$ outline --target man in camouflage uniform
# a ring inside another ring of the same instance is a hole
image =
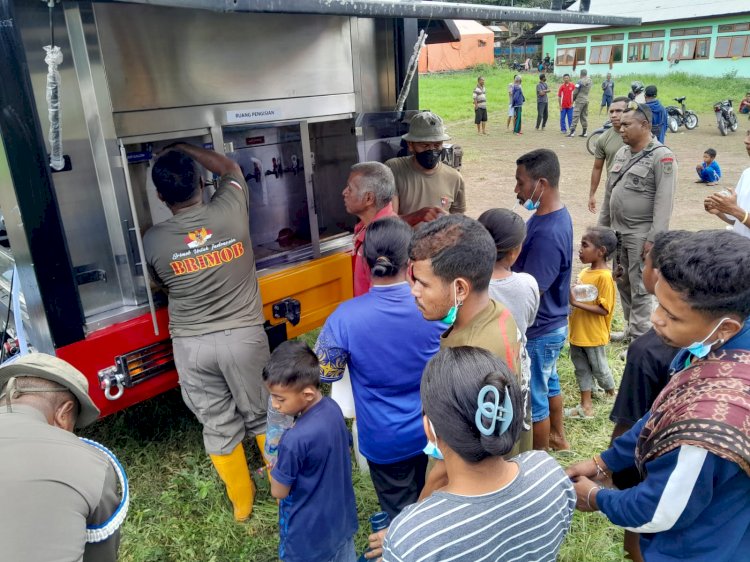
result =
[[[610,227],[621,234],[622,247],[617,258],[623,269],[623,275],[617,280],[626,326],[626,335],[634,339],[650,329],[650,317],[652,310],[652,298],[645,290],[642,280],[643,257],[651,248],[656,232],[668,230],[673,204],[677,174],[677,164],[674,153],[651,135],[651,112],[647,105],[631,102],[622,116],[620,132],[625,145],[616,154],[608,177],[604,199],[599,218],[599,225]]]
[[[571,137],[575,136],[575,130],[580,119],[582,127],[581,137],[587,137],[587,128],[588,122],[587,118],[589,101],[588,97],[592,86],[592,79],[588,77],[586,69],[582,69],[580,73],[580,80],[576,85],[573,93],[573,97],[575,101],[573,119],[569,134],[566,136]]]

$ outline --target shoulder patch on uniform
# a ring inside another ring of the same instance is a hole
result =
[[[665,163],[669,162],[673,162],[674,160],[674,158],[672,157],[665,157],[660,160],[660,162]]]

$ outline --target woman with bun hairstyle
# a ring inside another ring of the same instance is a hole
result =
[[[369,292],[341,304],[327,320],[318,338],[316,350],[321,366],[321,381],[334,382],[340,379],[348,366],[352,385],[359,437],[359,450],[368,462],[370,474],[382,509],[393,518],[406,506],[416,501],[424,485],[428,457],[423,452],[427,442],[422,425],[422,408],[419,393],[422,372],[428,360],[438,351],[440,336],[445,327],[442,323],[426,321],[417,307],[406,279],[407,251],[413,230],[401,219],[393,217],[376,220],[368,226],[368,233],[364,243],[364,255],[371,272],[372,286]]]
[[[423,423],[429,444],[444,457],[450,483],[420,503],[407,507],[392,523],[384,540],[382,558],[384,562],[404,561],[477,560],[509,561],[514,560],[554,561],[571,522],[575,505],[575,495],[572,484],[556,461],[545,451],[529,451],[507,460],[503,457],[510,452],[520,433],[523,421],[522,394],[513,374],[503,362],[487,350],[471,347],[443,348],[427,365],[422,378],[421,395],[424,410]]]

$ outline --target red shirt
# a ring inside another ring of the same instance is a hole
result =
[[[368,292],[371,286],[370,270],[366,260],[363,254],[363,245],[365,238],[367,228],[361,220],[355,227],[353,244],[354,244],[353,252],[354,268],[353,276],[354,292],[354,297],[359,296]],[[389,203],[379,211],[372,220],[374,221],[385,217],[394,216],[399,216],[393,211],[392,203]]]
[[[573,107],[573,92],[575,89],[575,85],[571,82],[561,84],[558,90],[558,98],[562,97],[561,103],[561,107],[565,109]]]

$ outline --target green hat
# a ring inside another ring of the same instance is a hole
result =
[[[428,111],[424,111],[414,115],[410,122],[410,128],[408,133],[402,136],[403,140],[411,142],[442,142],[450,139],[450,136],[446,134],[442,119],[437,115]]]
[[[76,422],[76,428],[86,427],[95,421],[101,413],[88,394],[88,382],[85,376],[77,369],[65,361],[54,356],[42,353],[32,353],[10,361],[0,366],[0,389],[12,378],[28,376],[42,378],[59,384],[67,388],[78,400],[80,407],[80,412]]]

